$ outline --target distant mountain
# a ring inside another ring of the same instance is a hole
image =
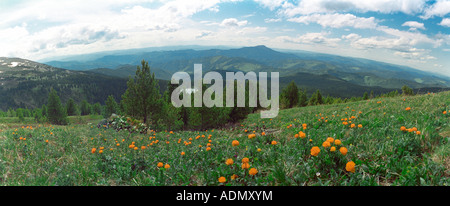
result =
[[[93,70],[98,73],[106,73],[119,77],[123,75],[127,77],[129,73],[116,69],[122,65],[129,65],[138,66],[143,59],[149,61],[149,65],[154,69],[156,77],[162,79],[169,79],[173,73],[180,71],[193,72],[193,66],[197,63],[203,64],[203,71],[214,70],[233,70],[261,72],[271,72],[275,71],[280,72],[280,77],[287,77],[301,73],[306,73],[320,75],[330,75],[353,84],[364,86],[375,86],[391,89],[399,89],[402,85],[407,85],[413,88],[435,87],[442,88],[450,87],[450,77],[441,76],[408,67],[396,65],[364,59],[347,57],[309,52],[282,52],[273,50],[264,46],[255,46],[236,49],[211,49],[197,50],[191,49],[160,51],[138,52],[127,54],[118,54],[106,55],[90,61],[75,61],[76,57],[72,57],[72,61],[52,61],[46,63],[53,66],[74,70]],[[104,68],[117,70],[111,72]]]
[[[40,107],[47,102],[48,94],[51,88],[57,90],[62,102],[65,103],[69,98],[73,98],[76,102],[80,102],[85,99],[92,103],[98,102],[103,103],[106,99],[108,95],[114,95],[117,100],[126,89],[126,79],[106,76],[92,73],[61,69],[23,59],[15,58],[0,58],[0,109],[5,110],[12,108],[22,107],[33,108]]]

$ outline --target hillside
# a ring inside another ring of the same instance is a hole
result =
[[[278,116],[272,119],[261,119],[259,113],[252,114],[240,124],[203,131],[153,131],[148,135],[95,127],[89,124],[72,124],[68,126],[5,124],[0,124],[0,147],[4,149],[0,154],[0,173],[5,174],[0,180],[0,185],[92,185],[175,186],[377,186],[445,186],[449,184],[450,152],[450,91],[408,97],[382,98],[341,104],[314,106],[281,110]]]
[[[300,72],[304,73],[330,75],[334,76],[350,83],[362,86],[376,86],[391,89],[398,89],[405,84],[413,88],[438,87],[450,87],[450,78],[440,75],[430,73],[407,67],[364,59],[346,57],[308,52],[282,52],[271,49],[264,46],[257,46],[253,47],[245,47],[237,49],[212,49],[196,50],[192,49],[157,51],[126,54],[121,53],[105,55],[96,59],[85,61],[82,57],[78,62],[76,57],[72,57],[70,61],[53,61],[47,62],[47,64],[58,67],[74,70],[87,70],[101,68],[105,68],[114,69],[122,65],[138,65],[142,59],[149,61],[150,66],[156,70],[161,70],[168,73],[156,75],[159,79],[165,79],[175,72],[180,71],[192,72],[194,64],[199,63],[203,64],[204,70],[224,70],[231,69],[243,71],[278,71],[282,77],[290,76]],[[115,76],[120,76],[120,72],[113,72]]]
[[[32,108],[39,107],[47,103],[48,93],[52,87],[57,90],[64,104],[69,98],[73,98],[76,102],[80,102],[85,99],[92,103],[99,102],[103,103],[106,99],[108,95],[113,95],[118,99],[126,89],[126,79],[101,75],[93,73],[61,69],[31,61],[17,58],[0,58],[0,109],[5,111],[9,108]]]

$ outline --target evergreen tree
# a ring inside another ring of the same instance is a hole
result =
[[[363,96],[363,100],[368,100],[369,98],[369,96],[367,92],[365,92]]]
[[[156,121],[158,120],[152,118],[157,116],[161,109],[161,97],[159,89],[158,81],[155,77],[154,73],[152,73],[148,64],[144,59],[141,63],[142,67],[138,66],[136,72],[135,79],[130,78],[127,83],[127,89],[122,98],[124,102],[125,106],[126,113],[129,115],[141,118],[143,119],[144,123],[148,123],[150,119]]]
[[[281,94],[281,100],[286,108],[291,108],[297,105],[299,100],[298,88],[297,87],[294,81],[291,81],[288,86],[284,89],[283,90]]]
[[[59,96],[58,96],[56,91],[52,88],[49,94],[48,101],[48,119],[51,124],[64,125],[68,124],[67,115],[61,103]]]
[[[84,99],[81,103],[80,108],[81,114],[82,116],[87,115],[89,115],[91,112],[90,104],[85,100]]]
[[[307,106],[308,104],[308,100],[306,92],[306,90],[304,90],[300,89],[299,92],[298,97],[299,95],[299,100],[298,105],[301,107]]]
[[[110,117],[113,113],[117,113],[117,107],[118,107],[117,103],[114,98],[114,96],[110,95],[109,95],[105,103],[106,103],[105,107],[105,111],[103,116],[106,118]]]
[[[406,85],[405,85],[401,88],[402,90],[403,95],[409,96],[411,95],[415,95],[413,90],[409,87]]]
[[[76,115],[76,105],[73,99],[71,98],[70,98],[67,103],[66,106],[66,111],[68,116],[72,116]]]

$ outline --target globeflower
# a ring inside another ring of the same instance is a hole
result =
[[[341,145],[341,141],[338,139],[337,138],[334,142],[335,145]]]
[[[324,142],[323,142],[322,146],[326,148],[331,146],[330,143],[331,142],[326,141]]]
[[[232,165],[234,163],[233,159],[229,158],[231,159],[227,159],[226,161],[226,165]]]
[[[238,146],[239,145],[239,141],[235,140],[232,141],[232,146]]]
[[[346,155],[348,151],[347,148],[343,147],[342,147],[338,150],[342,153],[340,154]]]
[[[319,147],[315,146],[311,148],[311,155],[313,156],[317,156],[318,155],[320,151]]]
[[[223,177],[219,177],[218,180],[220,183],[225,183],[226,182],[226,178],[222,176]]]
[[[355,171],[355,163],[352,161],[351,161],[347,163],[346,166],[346,171],[354,173]]]
[[[256,175],[258,172],[259,171],[255,168],[251,168],[249,171],[249,174],[252,175]]]

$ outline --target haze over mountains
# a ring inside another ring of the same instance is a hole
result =
[[[149,62],[151,70],[160,81],[160,85],[163,90],[174,72],[182,71],[193,73],[194,64],[203,64],[203,72],[216,71],[220,73],[241,71],[245,73],[251,71],[256,72],[280,72],[280,88],[294,80],[297,85],[311,93],[318,89],[326,95],[345,98],[360,96],[365,92],[386,93],[393,90],[398,90],[404,85],[423,91],[434,91],[447,90],[450,86],[450,77],[430,73],[407,67],[369,60],[308,52],[296,51],[276,51],[264,46],[253,47],[212,49],[199,47],[192,49],[183,48],[179,51],[175,48],[168,50],[142,49],[101,53],[87,55],[73,56],[62,61],[52,61],[40,63],[17,58],[0,58],[0,109],[4,110],[10,107],[38,107],[46,102],[48,92],[52,86],[60,93],[63,102],[71,97],[78,101],[85,99],[92,103],[98,102],[103,103],[107,96],[111,94],[119,100],[121,94],[125,91],[127,78],[134,75],[137,67],[143,59]]]

